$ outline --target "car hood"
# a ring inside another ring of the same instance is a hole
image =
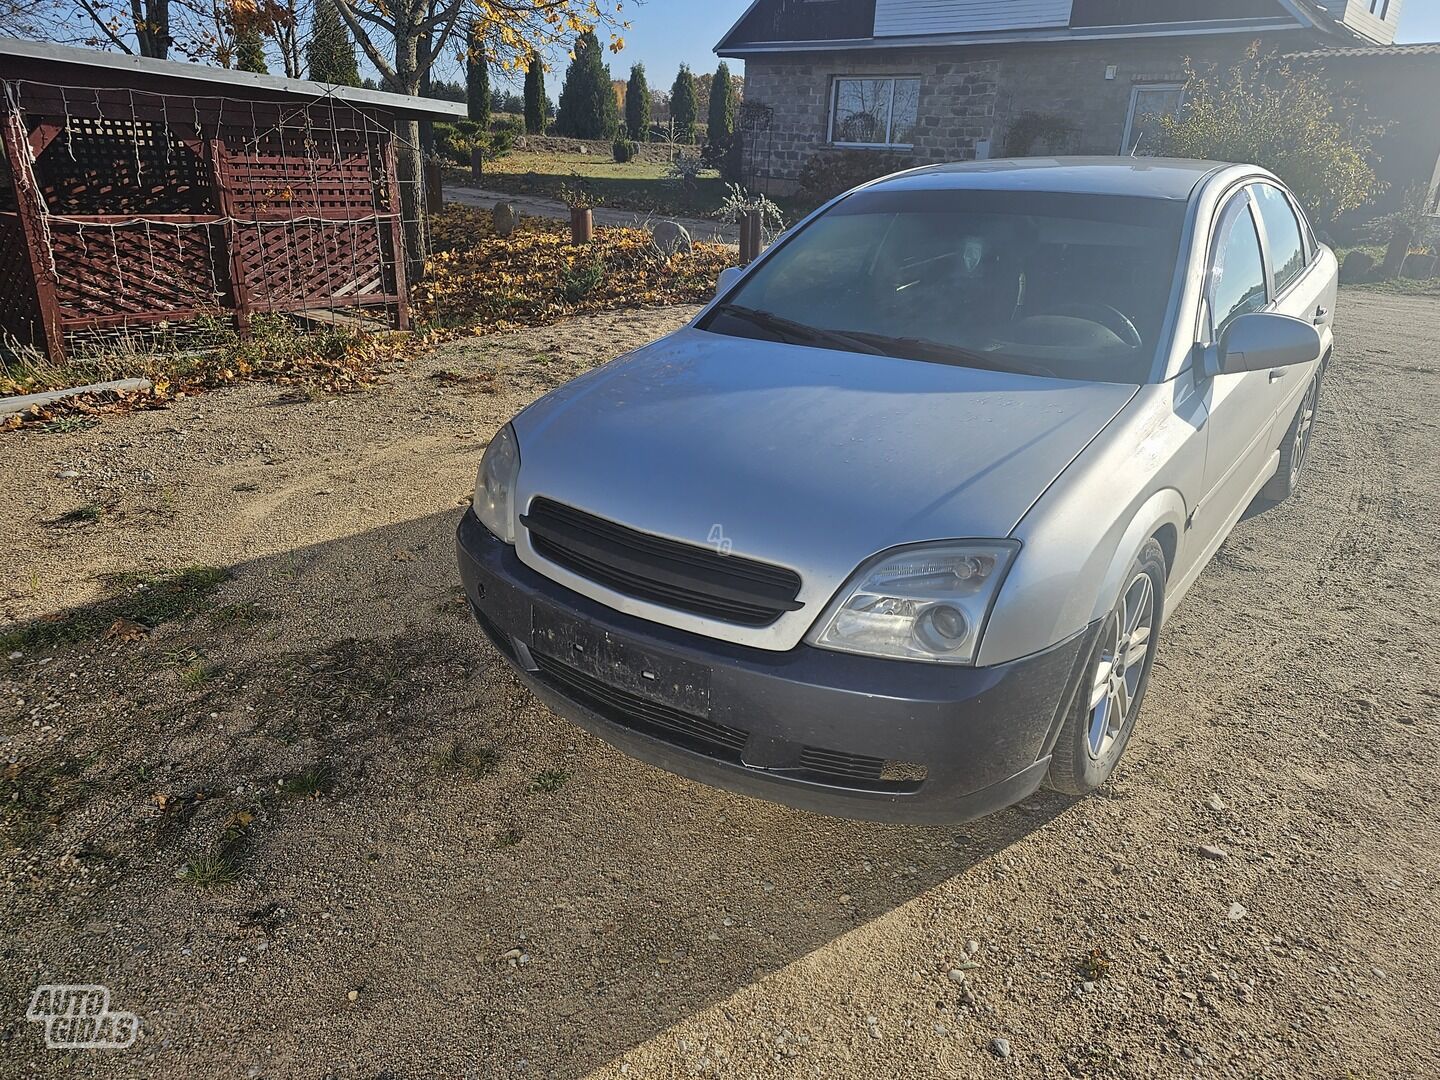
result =
[[[709,632],[749,644],[789,649],[862,560],[894,545],[936,539],[1006,537],[1045,489],[1137,392],[1135,386],[1059,380],[732,337],[687,328],[577,379],[533,404],[515,420],[521,459],[517,506],[539,494],[647,532],[698,544],[725,543],[734,553],[794,568],[801,574],[803,610],[768,629],[745,630],[614,598],[545,563],[521,537],[521,559],[590,596],[664,623]]]

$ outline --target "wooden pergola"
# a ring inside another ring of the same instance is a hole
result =
[[[118,332],[169,332],[207,318],[225,319],[244,333],[252,316],[263,312],[335,317],[337,311],[403,328],[407,325],[405,263],[394,149],[397,118],[454,119],[465,114],[461,104],[11,39],[0,39],[0,139],[0,330],[60,360],[77,342]]]

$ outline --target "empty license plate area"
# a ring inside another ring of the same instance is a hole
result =
[[[655,654],[632,642],[616,636],[601,628],[549,607],[536,605],[532,609],[531,649],[608,685],[653,702],[666,705],[698,717],[708,717],[710,712],[710,671],[702,665]]]

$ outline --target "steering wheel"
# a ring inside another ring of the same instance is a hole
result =
[[[1078,318],[1097,323],[1107,328],[1123,342],[1132,348],[1140,348],[1143,343],[1141,335],[1131,319],[1118,309],[1110,305],[1096,302],[1078,302],[1064,305],[1049,312],[1048,314]]]

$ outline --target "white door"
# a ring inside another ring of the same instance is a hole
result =
[[[1256,183],[1249,188],[1263,228],[1267,260],[1271,273],[1272,307],[1275,311],[1316,325],[1322,336],[1322,354],[1329,347],[1331,319],[1335,300],[1332,279],[1321,269],[1316,247],[1307,237],[1290,199],[1284,191],[1271,183]],[[1271,448],[1279,446],[1315,372],[1316,364],[1273,369],[1267,375],[1274,400],[1275,414],[1270,434]]]
[[[1269,435],[1277,405],[1267,371],[1215,375],[1202,389],[1208,407],[1204,493],[1196,509],[1192,524],[1208,551],[1233,524],[1248,504],[1271,450]],[[1218,342],[1229,323],[1242,314],[1264,309],[1269,301],[1269,284],[1252,197],[1248,189],[1237,192],[1222,210],[1212,249],[1206,300],[1207,324],[1202,330],[1203,344]]]

